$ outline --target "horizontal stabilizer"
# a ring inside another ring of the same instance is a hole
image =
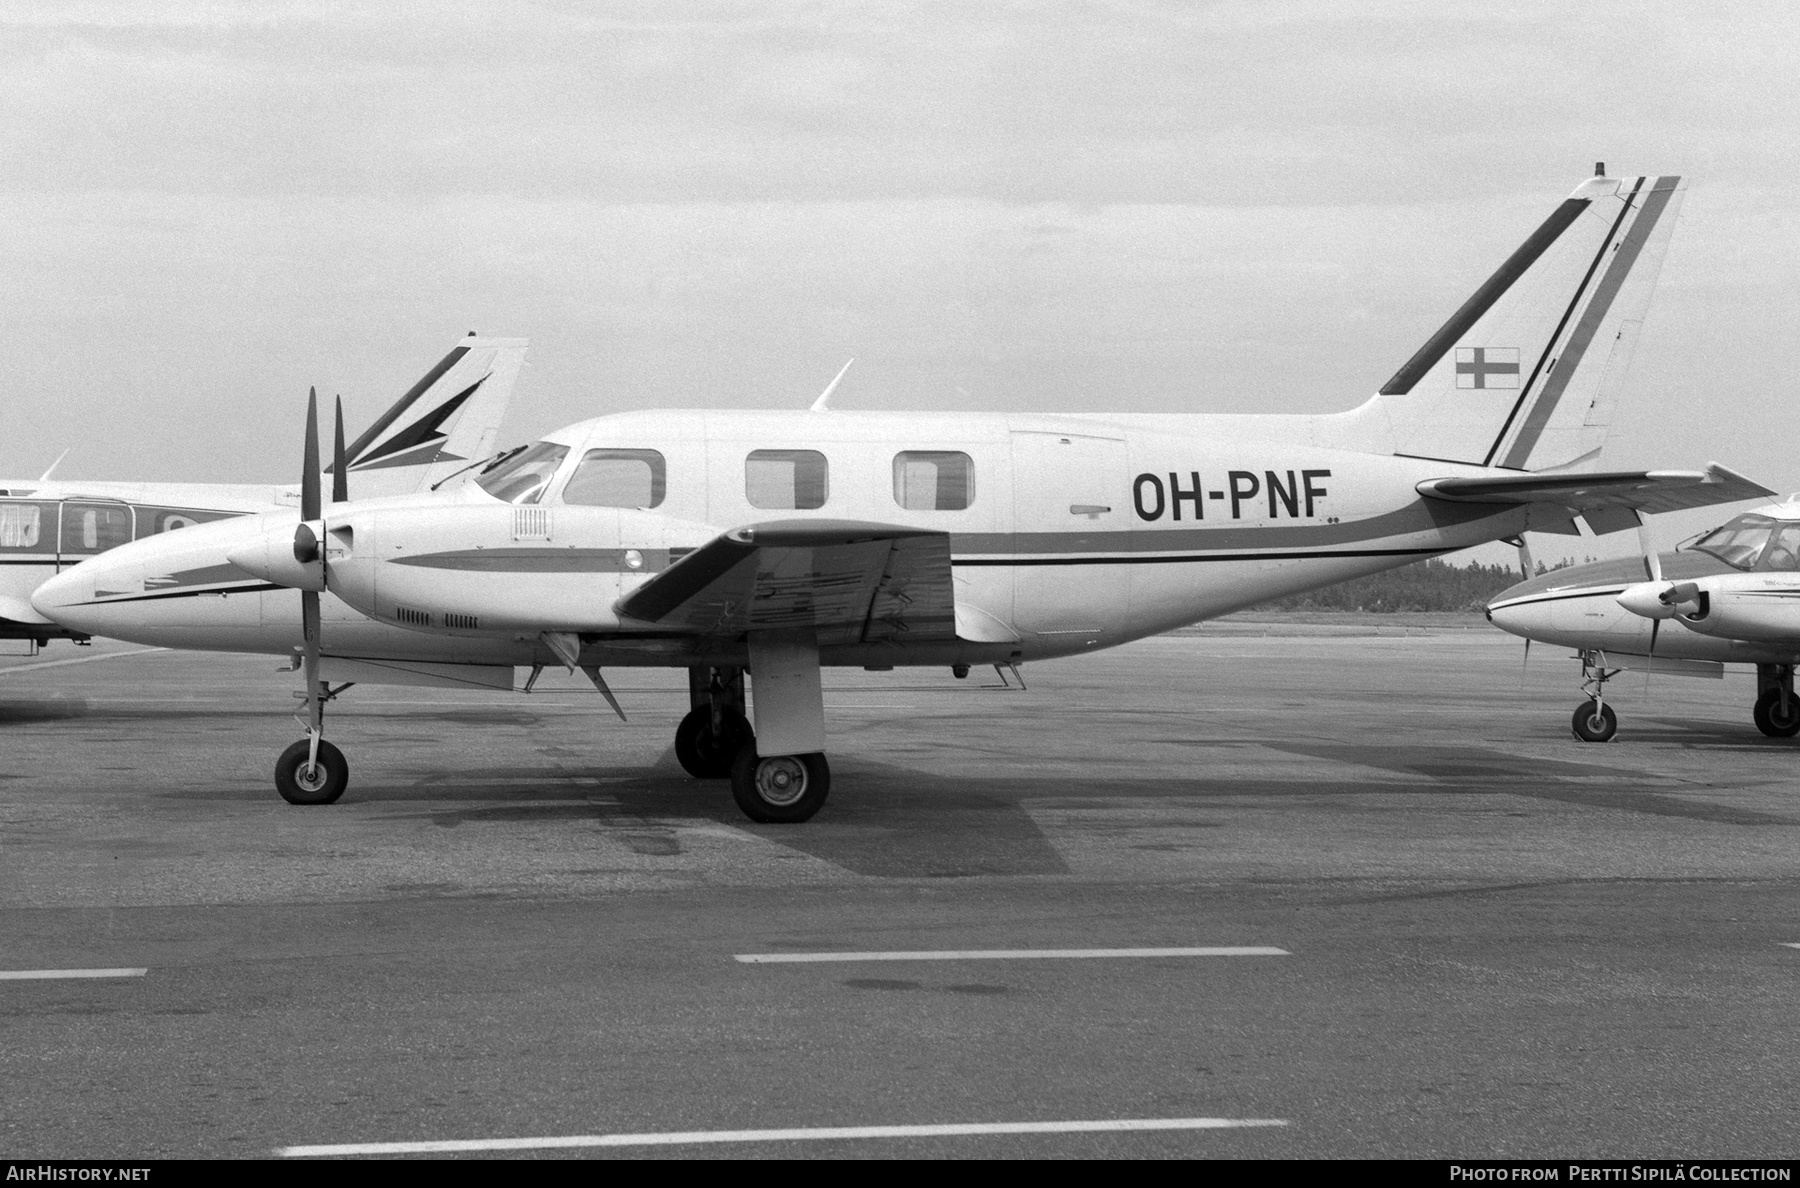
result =
[[[615,608],[620,615],[708,637],[737,636],[749,630],[813,627],[822,646],[895,640],[950,640],[955,621],[948,534],[915,528],[848,521],[807,520],[774,522],[737,529],[714,538],[622,599]]]
[[[1422,496],[1453,502],[1500,504],[1554,504],[1585,515],[1596,531],[1612,531],[1636,525],[1630,513],[1660,513],[1768,497],[1776,492],[1715,463],[1697,471],[1627,471],[1574,474],[1530,473],[1438,478],[1416,484]]]

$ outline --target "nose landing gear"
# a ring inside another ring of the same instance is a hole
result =
[[[348,783],[348,764],[342,752],[323,738],[324,705],[352,686],[348,682],[334,690],[323,682],[318,682],[315,692],[306,696],[305,716],[296,715],[307,736],[293,744],[280,755],[275,768],[276,789],[285,801],[296,805],[322,805],[334,803],[341,797]]]
[[[1608,742],[1616,735],[1617,719],[1613,709],[1604,703],[1603,691],[1605,683],[1622,670],[1606,668],[1604,654],[1597,651],[1582,651],[1579,656],[1582,666],[1582,691],[1588,699],[1577,706],[1572,717],[1571,726],[1576,737],[1583,742]]]

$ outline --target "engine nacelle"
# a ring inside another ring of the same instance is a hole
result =
[[[326,533],[323,521],[280,524],[227,551],[226,558],[233,566],[252,576],[279,586],[318,592],[327,588],[319,538]]]
[[[613,603],[716,534],[718,529],[641,510],[598,507],[461,504],[445,506],[382,508],[356,512],[342,528],[334,523],[327,546],[328,589],[370,618],[423,632],[483,635],[618,630],[621,624]]]
[[[1756,642],[1793,644],[1800,636],[1800,582],[1793,573],[1703,579],[1697,607],[1678,616],[1689,629],[1705,635]]]

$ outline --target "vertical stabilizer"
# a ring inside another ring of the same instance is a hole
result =
[[[491,453],[526,351],[527,339],[483,338],[471,333],[346,449],[354,498],[404,494],[424,489]]]
[[[1593,177],[1578,188],[1352,418],[1371,446],[1380,441],[1397,454],[1523,470],[1584,469],[1597,464],[1686,183],[1677,176],[1622,178]]]

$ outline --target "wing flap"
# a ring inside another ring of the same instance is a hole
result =
[[[908,527],[848,521],[804,520],[751,525],[717,536],[619,601],[614,608],[622,616],[704,636],[737,636],[749,631],[813,627],[821,645],[954,638],[954,614],[948,534]]]

